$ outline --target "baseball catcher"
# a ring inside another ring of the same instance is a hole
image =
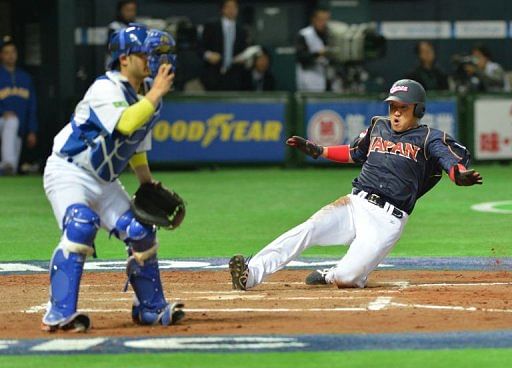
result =
[[[92,325],[88,316],[77,311],[80,282],[86,257],[94,254],[94,241],[97,233],[101,227],[125,243],[128,254],[126,270],[129,283],[134,291],[131,318],[137,324],[166,326],[174,324],[184,317],[183,303],[166,301],[159,269],[157,227],[173,229],[180,225],[185,215],[185,207],[182,198],[154,180],[148,164],[147,153],[151,148],[151,132],[159,117],[163,98],[169,91],[174,81],[172,48],[174,41],[169,34],[137,24],[132,24],[112,34],[109,45],[111,59],[108,71],[94,81],[76,108],[71,120],[55,137],[52,153],[47,162],[44,175],[44,188],[62,232],[61,238],[52,256],[50,264],[50,296],[46,312],[42,320],[42,328],[46,331],[64,330],[85,331]],[[131,202],[121,183],[119,177],[129,164],[141,186]]]

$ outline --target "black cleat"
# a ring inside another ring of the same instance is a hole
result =
[[[90,319],[87,315],[83,314],[77,313],[72,319],[64,324],[52,325],[47,325],[44,323],[41,324],[41,329],[46,332],[55,332],[60,329],[64,331],[72,332],[77,333],[84,333],[88,331],[91,327],[91,323]]]
[[[238,290],[246,290],[246,286],[249,273],[248,262],[249,264],[250,256],[246,261],[242,255],[235,255],[230,259],[229,264],[230,273],[231,273],[233,289]]]
[[[171,315],[171,323],[169,324],[173,325],[176,324],[185,317],[185,312],[183,311],[184,305],[184,304],[179,302],[175,302],[170,305]]]
[[[328,283],[325,277],[326,277],[328,273],[331,269],[329,268],[325,268],[327,269],[322,269],[316,270],[312,272],[306,277],[305,282],[308,285],[327,285]]]

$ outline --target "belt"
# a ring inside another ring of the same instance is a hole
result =
[[[359,197],[365,199],[370,203],[379,207],[384,208],[386,207],[386,204],[393,207],[391,214],[395,217],[399,219],[403,218],[404,216],[404,212],[385,200],[383,198],[376,194],[370,193],[365,192],[359,189],[354,188],[353,190],[353,194],[356,195],[362,192],[365,194]]]

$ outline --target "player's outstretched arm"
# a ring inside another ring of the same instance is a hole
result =
[[[316,144],[299,136],[291,136],[286,142],[287,145],[297,148],[305,154],[315,159],[316,159],[322,155],[324,151],[324,147]]]
[[[333,146],[329,146],[325,147],[314,143],[299,136],[291,136],[286,142],[287,145],[294,147],[298,149],[307,155],[315,159],[321,156],[327,159],[338,162],[345,163],[353,162],[350,156],[350,145]]]
[[[456,165],[452,166],[449,172],[449,176],[451,180],[455,182],[456,185],[461,186],[471,186],[476,184],[480,185],[483,183],[483,179],[480,173],[472,169],[468,170],[461,164]]]

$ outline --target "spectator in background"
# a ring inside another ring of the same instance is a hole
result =
[[[317,8],[314,12],[311,18],[311,24],[307,27],[300,30],[297,41],[296,48],[297,61],[296,70],[296,75],[297,89],[300,91],[312,91],[321,92],[330,90],[327,69],[329,65],[329,60],[327,57],[327,43],[328,31],[327,26],[330,19],[330,13],[327,9],[321,8]]]
[[[1,62],[0,71],[0,122],[1,150],[0,175],[13,175],[17,173],[22,144],[22,138],[26,140],[26,147],[30,149],[34,148],[37,143],[37,131],[38,125],[36,113],[36,97],[34,87],[30,75],[18,67],[16,65],[18,57],[17,49],[11,37],[4,37],[0,45],[0,58]]]
[[[435,65],[436,56],[434,47],[432,43],[428,41],[419,41],[415,46],[415,53],[419,62],[418,66],[407,75],[406,78],[414,80],[420,83],[427,91],[438,90],[448,90],[449,87],[447,75],[439,68]]]
[[[241,62],[235,62],[236,55],[242,53],[248,46],[248,32],[237,22],[238,10],[238,1],[234,0],[223,0],[221,3],[221,17],[219,20],[205,24],[202,36],[202,55],[205,65],[201,79],[206,90],[216,91],[243,90],[243,81],[244,67]]]
[[[474,46],[471,53],[473,58],[473,62],[464,65],[464,69],[470,81],[471,90],[485,92],[506,92],[510,90],[509,84],[505,77],[504,69],[497,63],[492,61],[491,54],[488,48],[483,45],[479,44]]]
[[[259,46],[259,49],[252,58],[249,69],[245,73],[244,89],[252,91],[271,91],[275,90],[275,79],[270,69],[270,56],[267,49]]]
[[[135,22],[137,14],[137,4],[135,0],[120,0],[117,4],[117,8],[116,19],[109,24],[108,29],[108,41],[110,38],[111,34],[120,29],[125,28],[129,25],[129,23]]]

